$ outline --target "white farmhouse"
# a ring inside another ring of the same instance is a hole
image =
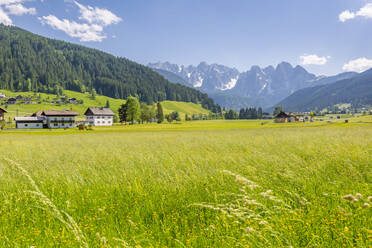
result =
[[[113,124],[113,120],[114,114],[111,109],[102,107],[100,108],[88,108],[86,112],[85,111],[86,121],[89,125],[96,126],[112,126]]]
[[[45,117],[15,117],[14,119],[16,123],[16,128],[19,129],[42,129],[44,126]]]
[[[41,111],[37,112],[32,115],[34,117],[40,117],[44,118],[44,128],[57,129],[63,128],[61,129],[70,128],[75,128],[75,117],[79,115],[79,113],[74,111],[65,111],[67,110],[61,111],[57,111],[51,110],[53,111]]]

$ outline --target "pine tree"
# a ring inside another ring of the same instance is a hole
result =
[[[118,111],[119,112],[119,116],[120,122],[122,122],[126,123],[128,121],[127,116],[127,103],[123,104],[122,104]]]
[[[258,119],[262,119],[263,115],[263,111],[261,107],[259,107],[258,110],[257,115]]]
[[[105,106],[106,108],[110,108],[110,103],[108,99]]]
[[[158,102],[157,105],[157,116],[156,114],[157,121],[159,124],[163,122],[164,121],[164,117],[163,110],[162,106],[160,102]]]
[[[92,88],[91,97],[94,101],[96,98],[96,90],[94,89],[93,90]]]

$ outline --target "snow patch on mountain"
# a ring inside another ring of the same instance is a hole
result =
[[[198,76],[198,81],[195,82],[193,86],[196,88],[198,88],[202,87],[204,79],[200,76]]]
[[[216,89],[223,91],[229,90],[234,88],[239,78],[239,76],[235,77],[237,78],[233,78],[227,83],[221,87],[216,87]]]

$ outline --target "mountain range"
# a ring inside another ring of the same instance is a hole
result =
[[[251,69],[245,72],[240,72],[236,69],[221,65],[215,64],[208,65],[205,61],[196,66],[186,66],[174,64],[168,62],[151,63],[147,65],[152,68],[172,82],[176,82],[170,76],[169,72],[182,79],[177,82],[200,90],[206,93],[219,104],[224,107],[238,109],[242,107],[259,106],[266,108],[274,105],[278,103],[295,92],[301,89],[332,83],[344,79],[351,79],[359,74],[352,72],[348,72],[329,77],[323,76],[317,76],[309,72],[304,68],[298,65],[294,67],[290,64],[286,62],[282,62],[275,67],[273,66],[262,68],[258,66],[252,66]]]

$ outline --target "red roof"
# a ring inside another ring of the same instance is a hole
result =
[[[74,111],[58,111],[52,110],[50,111],[39,111],[33,114],[32,116],[78,116],[79,114],[78,112]]]

